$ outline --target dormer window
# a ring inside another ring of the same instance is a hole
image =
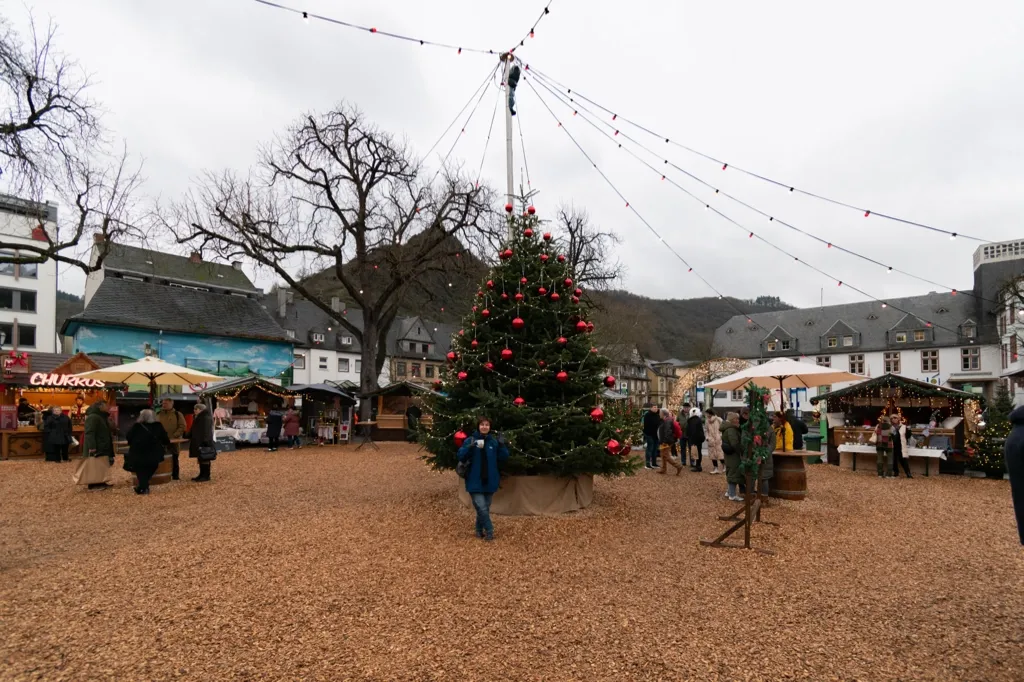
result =
[[[286,330],[287,337],[292,339],[296,338],[296,335],[294,330]]]
[[[852,347],[854,342],[852,335],[845,335],[843,338],[843,347]]]
[[[344,345],[352,345],[353,341],[353,337],[349,336],[342,336],[341,339],[341,344]]]
[[[314,343],[323,343],[325,340],[325,335],[322,333],[312,333],[312,339]]]
[[[940,307],[937,311],[938,314],[944,314],[949,312],[949,310],[943,307]]]
[[[895,335],[895,341],[898,343],[906,343],[907,339],[907,335],[906,332],[897,332]]]
[[[926,335],[924,330],[916,330],[913,332],[914,336],[913,337],[915,342],[921,342],[925,341]]]
[[[878,316],[872,313],[867,317],[867,319],[873,321],[878,319]]]
[[[767,350],[770,352],[775,352],[777,347],[777,343],[774,341],[772,341],[767,343]]]
[[[832,348],[837,347],[838,345],[838,338],[836,337],[829,337],[827,341],[827,347]]]
[[[814,321],[812,320],[808,320],[805,322],[805,326],[809,327],[814,326]]]
[[[783,340],[782,342],[781,340],[781,348],[783,351],[787,351],[791,349],[790,348],[791,342],[787,340]]]
[[[972,339],[976,337],[976,327],[973,325],[964,325],[962,328],[962,333],[965,338]]]

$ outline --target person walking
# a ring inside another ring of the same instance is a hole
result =
[[[877,456],[877,472],[879,477],[888,477],[888,472],[892,465],[893,450],[892,441],[892,428],[890,420],[887,415],[882,415],[879,419],[875,429],[874,440]]]
[[[301,447],[300,432],[301,428],[300,419],[297,411],[290,406],[283,417],[283,431],[290,449],[295,449]]]
[[[901,464],[905,474],[908,479],[912,477],[909,467],[909,460],[907,439],[912,435],[911,430],[908,426],[902,423],[902,417],[898,414],[891,415],[892,431],[892,445],[893,451],[892,474],[895,478],[899,478],[899,467]]]
[[[170,440],[166,431],[152,409],[144,409],[140,413],[137,421],[125,436],[130,448],[125,457],[124,470],[135,473],[138,483],[134,489],[137,495],[148,495],[150,480],[165,457],[170,455]]]
[[[690,410],[686,428],[686,436],[689,450],[688,455],[692,472],[702,472],[702,448],[705,438],[705,434],[704,427],[702,423],[700,409],[695,407]]]
[[[104,489],[111,486],[107,481],[110,466],[114,463],[115,453],[108,404],[100,399],[86,410],[83,441],[83,462],[76,475],[76,482],[80,484],[85,483],[89,489]]]
[[[491,432],[491,423],[487,417],[480,417],[475,433],[464,441],[457,454],[458,461],[470,463],[465,479],[465,489],[470,494],[476,513],[475,536],[491,542],[494,538],[493,524],[490,516],[490,507],[493,495],[498,489],[500,476],[499,465],[508,459],[509,451],[504,439]]]
[[[661,467],[658,473],[665,474],[667,469],[667,465],[670,464],[676,468],[676,475],[680,474],[683,468],[679,460],[676,456],[676,443],[679,437],[676,432],[681,430],[671,413],[668,409],[663,408],[660,412],[660,416],[662,421],[659,427],[659,440],[660,446],[663,450],[661,453]]]
[[[191,480],[195,482],[206,482],[210,481],[211,462],[217,457],[214,450],[212,457],[208,455],[210,449],[214,447],[213,430],[213,418],[206,404],[199,402],[194,409],[194,416],[189,435],[189,457],[197,459],[199,466],[199,475]]]
[[[59,406],[54,406],[45,414],[42,426],[43,436],[43,448],[46,461],[56,462],[69,461],[69,447],[72,441],[72,424],[70,419]]]
[[[172,480],[179,480],[180,470],[179,456],[180,452],[179,444],[169,441],[181,439],[186,431],[186,421],[184,415],[175,409],[173,400],[166,398],[161,401],[161,407],[155,416],[163,428],[168,438],[168,453],[172,459]]]
[[[659,413],[659,409],[657,405],[651,404],[649,408],[648,412],[644,414],[642,421],[642,428],[645,440],[646,452],[645,468],[650,469],[655,469],[657,465],[658,448],[660,440],[659,437],[659,429],[662,420]]]
[[[272,408],[267,417],[267,436],[269,443],[268,452],[274,452],[278,450],[280,437],[282,432],[283,422],[283,413],[281,409],[274,409]]]
[[[1014,408],[1009,417],[1012,428],[1006,440],[1004,448],[1004,458],[1010,478],[1011,494],[1020,542],[1024,546],[1024,406]]]
[[[707,435],[708,454],[712,461],[713,469],[710,473],[713,474],[725,473],[725,469],[722,434],[721,429],[722,425],[722,421],[713,408],[708,408],[705,413],[705,431]]]
[[[744,478],[740,466],[741,462],[742,442],[740,427],[740,415],[736,412],[731,412],[726,415],[726,419],[720,426],[720,431],[727,484],[726,498],[732,501],[741,501],[744,499],[738,495],[738,486],[744,485]]]
[[[682,435],[679,440],[680,442],[679,458],[681,463],[684,458],[688,457],[688,443],[684,427],[687,423],[691,406],[690,402],[684,402],[680,410],[676,420],[681,427]]]

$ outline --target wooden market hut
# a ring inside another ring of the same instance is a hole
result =
[[[828,463],[841,464],[841,459],[862,456],[866,467],[874,470],[874,453],[845,453],[841,458],[839,446],[845,444],[868,444],[881,415],[900,414],[913,434],[926,447],[943,449],[948,458],[940,462],[939,473],[962,473],[965,447],[968,439],[976,430],[985,402],[981,395],[949,388],[888,373],[811,399],[812,405],[825,402],[828,422]],[[936,427],[928,426],[934,419]]]
[[[362,395],[361,398],[372,402],[375,425],[372,431],[373,440],[392,441],[402,441],[407,439],[408,425],[405,412],[412,405],[420,405],[422,397],[430,393],[430,388],[411,382],[396,382],[370,393]],[[429,415],[424,414],[420,423],[427,427],[432,419]]]
[[[307,438],[314,439],[321,444],[346,442],[350,440],[352,431],[352,420],[356,400],[351,394],[332,383],[289,386],[289,390],[301,395],[301,423]]]
[[[267,380],[255,374],[220,382],[205,389],[199,393],[200,399],[213,399],[215,416],[225,419],[240,417],[257,420],[261,426],[265,424],[267,414],[273,409],[285,404],[290,405],[297,394],[290,389]]]

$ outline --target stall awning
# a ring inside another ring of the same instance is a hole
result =
[[[284,397],[295,395],[295,391],[269,381],[257,375],[248,375],[250,376],[232,379],[217,383],[200,392],[201,397],[213,396],[214,397],[227,395],[234,396],[249,389],[256,388],[275,396]]]
[[[348,404],[355,404],[355,399],[349,394],[337,387],[332,385],[321,383],[322,384],[298,385],[292,385],[288,387],[289,390],[299,394],[319,394],[333,398],[337,397]]]
[[[426,394],[431,392],[430,388],[415,383],[403,381],[403,382],[392,383],[385,387],[381,387],[376,390],[360,396],[365,398],[379,396],[386,396],[390,395],[407,396]]]
[[[866,380],[845,388],[811,398],[810,402],[815,405],[820,401],[833,401],[880,388],[898,388],[905,392],[905,397],[925,398],[930,397],[952,397],[964,400],[976,400],[984,404],[984,398],[980,394],[939,386],[889,373],[876,378]]]

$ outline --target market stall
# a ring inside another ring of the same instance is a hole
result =
[[[431,415],[422,415],[422,396],[430,392],[428,388],[409,382],[399,382],[362,396],[363,399],[370,400],[373,405],[374,425],[371,433],[373,440],[390,441],[400,441],[407,440],[409,435],[409,418],[410,414],[416,419],[415,414],[420,410],[419,424],[425,427],[431,424]]]
[[[288,388],[301,396],[301,421],[306,438],[314,441],[319,444],[334,444],[348,442],[351,437],[351,425],[356,401],[352,396],[337,386],[325,383],[321,384],[291,386]]]
[[[891,374],[886,374],[880,377],[866,380],[852,386],[810,399],[813,404],[825,402],[827,406],[829,461],[854,470],[875,471],[876,451],[870,440],[881,415],[899,414],[908,427],[908,454],[912,473],[926,476],[947,471],[947,461],[961,458],[968,439],[977,429],[978,419],[984,404],[984,398],[978,394],[956,390]]]
[[[41,428],[44,412],[57,405],[71,418],[73,435],[80,445],[83,439],[85,410],[94,403],[102,399],[111,405],[111,415],[116,424],[118,412],[115,400],[123,386],[92,379],[80,379],[74,374],[121,364],[121,358],[112,356],[89,356],[82,353],[72,355],[41,353],[12,353],[2,356],[2,391],[0,395],[0,459],[43,459],[43,434]],[[68,454],[77,455],[81,453],[80,446],[72,444]]]
[[[255,445],[266,442],[266,418],[271,410],[292,405],[297,393],[253,374],[215,384],[199,392],[200,399],[213,400],[214,428],[215,440],[227,440]]]

